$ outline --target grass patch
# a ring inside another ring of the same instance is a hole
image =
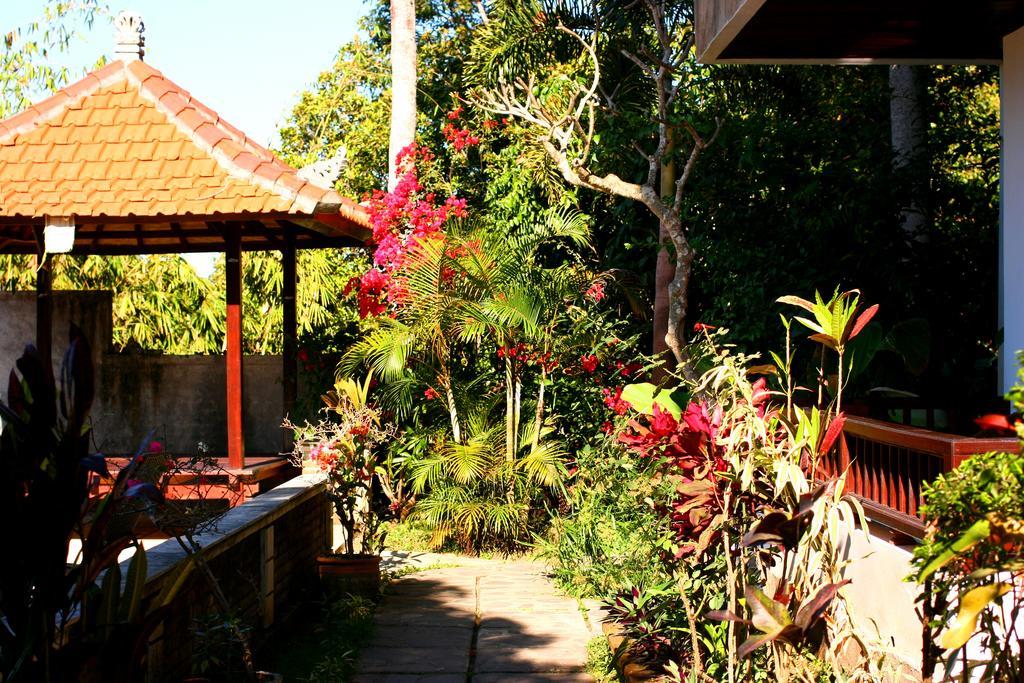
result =
[[[421,572],[439,569],[453,568],[457,568],[463,565],[452,562],[436,562],[426,565],[408,565],[395,570],[389,570],[384,572],[382,584],[382,591],[386,592],[388,586],[393,582],[403,577]]]
[[[394,550],[416,552],[439,552],[431,543],[432,531],[421,522],[408,519],[402,522],[392,521],[385,523],[386,537],[386,548]]]
[[[271,659],[260,663],[261,668],[282,674],[286,681],[336,683],[350,680],[354,673],[359,652],[372,636],[372,619],[375,603],[366,597],[347,596],[329,602],[320,606],[320,614],[308,619],[297,619],[295,627],[286,641],[273,645]]]
[[[596,683],[618,683],[622,680],[615,668],[614,659],[607,640],[604,636],[597,636],[589,641],[587,645],[587,655],[586,672],[594,678]]]

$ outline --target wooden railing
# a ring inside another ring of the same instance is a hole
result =
[[[923,524],[918,514],[921,503],[922,484],[933,480],[940,474],[952,470],[968,457],[993,451],[1016,451],[1020,446],[1015,438],[977,438],[957,436],[914,427],[859,417],[848,417],[838,448],[822,459],[820,465],[826,475],[831,476],[847,470],[846,490],[860,498],[870,519],[897,532],[916,538],[923,537]]]

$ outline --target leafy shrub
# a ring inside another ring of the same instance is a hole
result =
[[[540,554],[552,562],[554,578],[564,590],[577,597],[606,597],[626,586],[646,586],[668,578],[658,563],[652,561],[658,551],[659,544],[657,519],[651,507],[637,503],[650,495],[652,484],[643,467],[609,439],[599,446],[586,446],[577,454],[574,471],[570,481],[564,514],[554,517],[549,534],[536,542]]]
[[[973,457],[924,488],[922,513],[927,523],[926,538],[913,554],[917,580],[925,586],[920,599],[925,623],[923,674],[932,675],[944,648],[947,678],[958,664],[965,667],[964,675],[980,675],[983,680],[1019,680],[1024,674],[1020,640],[1013,632],[1024,611],[1024,597],[1019,588],[1024,576],[1024,457],[1019,453],[991,453]],[[968,651],[968,643],[974,638],[979,646]]]

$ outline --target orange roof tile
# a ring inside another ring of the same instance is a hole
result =
[[[301,180],[296,170],[256,143],[148,64],[138,60],[113,62],[23,112],[0,123],[0,217],[40,218],[44,216],[109,217],[150,217],[189,214],[199,216],[254,214],[291,214],[297,217],[336,215],[365,229],[370,225],[364,208],[332,191]]]

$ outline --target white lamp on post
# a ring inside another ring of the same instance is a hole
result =
[[[45,220],[43,237],[44,251],[49,254],[60,253],[68,253],[72,251],[75,239],[75,225],[74,218],[70,216],[47,216]]]

